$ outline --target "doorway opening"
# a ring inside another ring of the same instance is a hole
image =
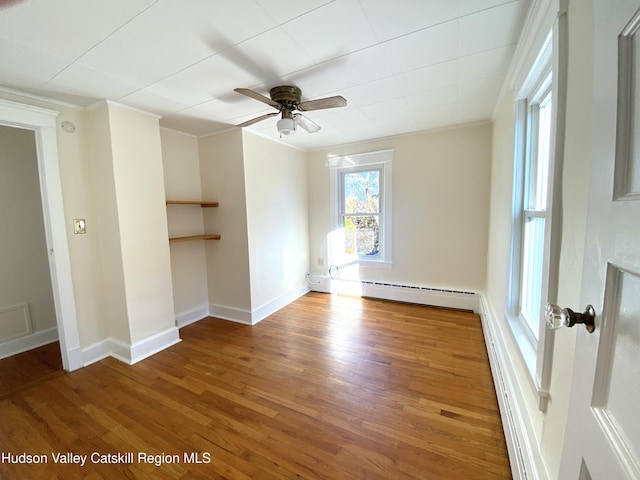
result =
[[[56,122],[57,112],[4,100],[0,100],[0,126],[11,127],[33,136],[37,166],[42,216],[41,221],[44,225],[44,238],[45,250],[44,255],[48,260],[48,267],[55,318],[54,334],[56,328],[63,369],[70,371],[83,367],[82,354],[80,348],[69,252],[65,220],[56,136]],[[17,308],[17,319],[24,315],[25,308]],[[11,232],[11,225],[6,225],[5,231]]]

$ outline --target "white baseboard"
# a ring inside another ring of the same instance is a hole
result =
[[[198,321],[210,315],[210,311],[208,306],[204,306],[181,314],[176,317],[176,327],[181,328]]]
[[[180,342],[179,331],[178,327],[170,327],[170,328],[132,344],[129,351],[130,353],[130,364],[134,364],[150,356],[163,350]]]
[[[251,311],[237,308],[214,304],[209,304],[209,315],[214,317],[247,325],[254,325],[270,315],[274,313],[309,292],[309,288],[305,286],[296,290],[289,292],[274,299]]]
[[[4,342],[0,344],[0,359],[7,357],[58,341],[58,329],[55,327],[49,329],[40,331]]]
[[[107,339],[89,346],[82,350],[84,367],[110,356],[131,365],[180,342],[178,327],[172,327],[170,328],[130,345],[115,339]]]
[[[260,321],[284,307],[309,292],[309,288],[305,287],[302,287],[297,290],[292,291],[262,305],[262,306],[251,311],[251,324],[254,325]]]
[[[88,346],[82,349],[83,366],[87,366],[94,363],[99,361],[107,357],[111,356],[112,348],[110,339],[107,339]]]
[[[71,372],[78,369],[82,368],[84,365],[83,352],[80,346],[76,346],[67,350],[67,363],[65,367],[64,365],[65,370]],[[63,358],[63,364],[64,362],[64,356]]]
[[[536,441],[532,426],[526,414],[526,406],[517,387],[519,383],[510,361],[505,337],[489,300],[481,293],[480,298],[480,317],[498,401],[512,472],[513,480],[547,480],[548,476]]]
[[[209,307],[210,316],[230,321],[247,325],[252,325],[252,319],[251,312],[248,310],[214,304],[210,304]]]
[[[319,292],[368,297],[435,306],[453,308],[473,311],[477,313],[479,309],[479,298],[476,292],[461,291],[446,289],[411,286],[405,285],[366,281],[336,280],[327,278],[324,282],[312,285],[310,290]]]

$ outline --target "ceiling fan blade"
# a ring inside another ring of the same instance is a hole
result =
[[[269,113],[244,122],[236,126],[241,127],[245,127],[261,121],[279,114],[278,112],[272,112],[274,113]]]
[[[276,102],[252,90],[244,88],[235,88],[234,91],[242,94],[264,103],[273,107],[280,110],[280,105]]]
[[[298,110],[302,111],[306,111],[322,109],[334,108],[339,107],[343,107],[347,105],[347,101],[344,97],[340,96],[334,96],[325,98],[307,101],[302,102],[297,105]]]
[[[320,126],[306,117],[301,114],[294,114],[293,117],[297,125],[298,125],[310,133],[314,133],[320,130],[321,128]]]

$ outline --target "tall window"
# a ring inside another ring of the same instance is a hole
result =
[[[552,95],[550,90],[551,76],[550,73],[527,105],[527,143],[525,157],[524,180],[524,191],[522,237],[521,268],[519,313],[535,339],[539,340],[542,304],[546,297],[542,292],[544,286],[545,266],[545,251],[546,233],[549,223],[549,167],[552,127]]]
[[[380,227],[381,215],[380,202],[381,198],[380,183],[382,170],[378,168],[372,169],[367,168],[363,170],[342,171],[340,175],[341,216],[344,235],[344,253],[348,255],[367,256],[380,256]]]
[[[363,265],[372,262],[379,267],[389,265],[391,261],[391,164],[393,152],[389,150],[329,158],[331,173],[331,192],[332,231],[329,255],[331,264],[340,265],[357,262]]]
[[[554,173],[560,170],[562,155],[564,104],[563,98],[566,84],[566,44],[560,42],[559,30],[566,28],[564,18],[546,38],[539,53],[517,88],[516,101],[517,105],[512,216],[512,231],[509,290],[507,305],[507,319],[530,376],[531,384],[537,397],[540,410],[545,410],[549,394],[553,345],[553,333],[545,328],[544,305],[557,296],[558,245],[561,225],[553,218],[554,203],[561,199],[561,182],[554,182]],[[557,49],[553,50],[553,41],[558,41]]]

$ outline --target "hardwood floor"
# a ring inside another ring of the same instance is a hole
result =
[[[252,327],[210,318],[181,329],[182,342],[131,367],[111,358],[79,370],[50,378],[0,398],[0,478],[111,479],[115,478],[192,479],[483,479],[511,478],[505,443],[479,320],[471,313],[373,300],[311,293]],[[84,465],[55,463],[57,454],[73,452]],[[38,456],[47,463],[17,464],[19,454]]]
[[[0,360],[0,399],[19,390],[23,390],[48,378],[63,374],[63,369],[60,351],[60,347],[58,341],[44,346]]]

